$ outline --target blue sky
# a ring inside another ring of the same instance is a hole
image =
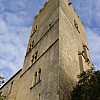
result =
[[[22,68],[26,51],[27,46],[32,25],[34,18],[34,16],[38,13],[39,9],[43,7],[44,2],[46,2],[46,0],[0,0],[0,75],[4,76],[7,81],[12,75],[13,75],[21,68]],[[99,12],[100,6],[100,0],[70,0],[73,4],[73,5],[76,10],[76,11],[82,20],[86,28],[89,45],[93,63],[97,69],[100,69],[100,29],[100,10]]]

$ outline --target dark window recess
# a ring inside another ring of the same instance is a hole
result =
[[[50,22],[49,27],[51,27],[52,26]]]
[[[83,43],[83,48],[86,48],[88,50],[90,49],[84,44]]]
[[[11,94],[14,81],[13,82],[12,80],[10,89],[9,94]]]
[[[34,82],[34,86],[37,82],[37,72],[35,72]]]
[[[83,53],[85,58],[85,62],[89,63],[88,64],[89,66],[90,62],[90,61],[88,57],[88,52],[89,50],[87,46],[83,44]]]
[[[79,52],[78,54],[79,60],[80,72],[80,73],[83,72],[84,68],[83,70],[83,62],[82,57],[82,53]]]
[[[31,44],[29,46],[29,50],[27,51],[31,51],[34,46],[34,39]]]
[[[83,55],[82,56],[85,60],[85,61],[89,66],[90,62],[90,61],[88,57],[88,51],[86,50],[89,50],[87,46],[85,45],[83,45],[83,49],[82,54],[80,51],[79,55]]]
[[[39,83],[41,82],[41,68],[39,68],[38,72],[36,71],[33,78],[34,78],[32,83],[32,87],[29,89],[31,89]]]
[[[32,42],[32,49],[34,46],[34,39]]]
[[[36,31],[38,27],[37,26],[36,24]]]
[[[74,25],[78,32],[80,33],[78,25],[76,21],[74,19]]]
[[[69,2],[68,5],[71,5],[73,3]]]
[[[32,57],[31,63],[32,62],[33,63],[37,58],[38,50]]]
[[[38,77],[38,81],[41,81],[41,68],[39,68]]]
[[[40,93],[38,96],[38,100],[40,100],[40,95],[41,97]]]

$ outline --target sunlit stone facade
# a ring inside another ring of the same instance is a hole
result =
[[[39,14],[35,16],[33,25],[31,33],[24,62],[23,67],[20,71],[13,76],[3,87],[1,87],[0,91],[2,91],[2,95],[3,95],[7,96],[5,100],[70,100],[70,93],[74,85],[76,84],[77,80],[77,75],[84,70],[88,69],[92,66],[91,61],[88,45],[86,34],[86,32],[82,23],[79,17],[76,13],[72,6],[72,4],[67,0],[49,0],[44,6],[44,8],[40,10]]]

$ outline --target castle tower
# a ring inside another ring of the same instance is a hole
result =
[[[74,10],[71,3],[67,0],[49,0],[44,6],[44,8],[40,10],[39,14],[34,18],[34,21],[31,33],[27,50],[23,67],[13,78],[1,88],[2,93],[7,95],[8,98],[5,100],[70,100],[70,93],[74,85],[76,84],[77,80],[77,75],[83,71],[88,69],[92,66],[91,61],[86,34],[84,27],[79,17]],[[9,91],[10,90],[10,94],[8,93]],[[8,86],[10,89],[7,88]]]

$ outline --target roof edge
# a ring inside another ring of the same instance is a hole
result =
[[[1,88],[0,86],[0,90],[6,85],[17,75],[23,70],[21,68],[17,73],[10,78]]]

